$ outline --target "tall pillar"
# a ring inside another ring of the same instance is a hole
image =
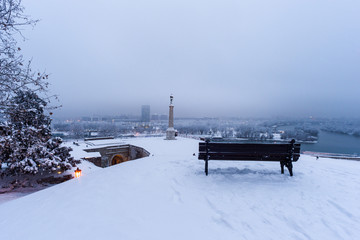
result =
[[[173,97],[171,94],[170,98],[169,113],[169,123],[168,128],[166,132],[166,140],[175,140],[175,136],[174,121],[174,115],[173,111],[174,107],[172,103],[173,101]]]
[[[174,107],[175,106],[171,105],[169,107],[169,121],[168,128],[174,128],[173,111]]]

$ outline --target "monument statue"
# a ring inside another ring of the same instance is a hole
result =
[[[174,117],[173,108],[174,110],[173,101],[173,95],[170,95],[169,115],[169,122],[168,129],[166,131],[166,140],[175,140],[175,132],[176,132],[174,128]]]

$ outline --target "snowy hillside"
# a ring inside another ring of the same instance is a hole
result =
[[[165,141],[161,138],[126,139],[126,142],[143,147],[151,153],[150,157],[123,163],[115,166],[85,174],[81,177],[0,205],[0,239],[8,240],[17,239],[62,239],[146,239],[163,240],[182,239],[305,239],[357,239],[360,235],[360,162],[352,161],[325,159],[317,160],[313,157],[302,155],[298,162],[294,163],[294,177],[280,174],[280,167],[278,163],[252,162],[228,162],[210,161],[209,166],[210,175],[206,177],[203,172],[205,164],[192,154],[198,152],[198,141],[187,139],[179,139],[175,141]]]

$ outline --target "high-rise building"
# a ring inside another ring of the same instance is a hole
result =
[[[141,121],[144,122],[150,122],[150,106],[148,105],[144,105],[142,106],[141,117]]]

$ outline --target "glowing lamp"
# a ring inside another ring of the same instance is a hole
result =
[[[75,172],[75,178],[79,178],[81,175],[81,171],[78,167],[74,172]]]

